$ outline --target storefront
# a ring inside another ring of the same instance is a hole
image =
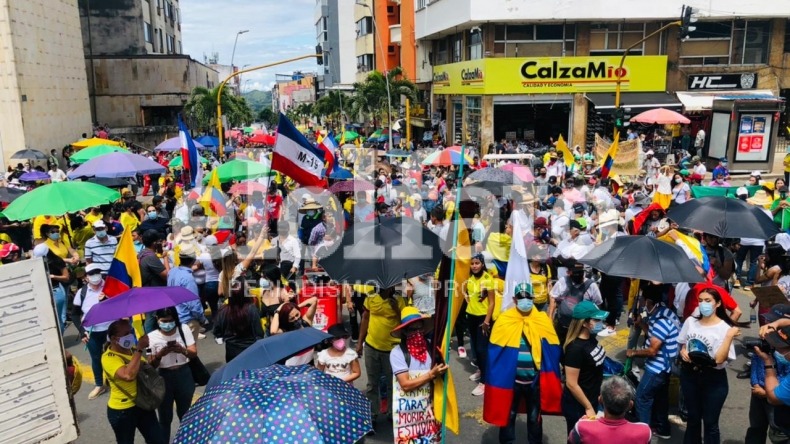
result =
[[[635,56],[627,58],[622,70],[618,72],[620,56],[590,56],[585,57],[489,58],[436,66],[433,72],[433,99],[436,110],[446,108],[447,141],[471,144],[483,147],[502,139],[525,141],[547,144],[550,138],[556,138],[561,134],[572,143],[584,144],[587,121],[587,101],[584,93],[610,93],[615,91],[618,75],[622,77],[621,90],[626,93],[659,92],[666,90],[667,56]]]

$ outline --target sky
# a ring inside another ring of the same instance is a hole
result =
[[[239,36],[233,63],[240,68],[245,65],[257,66],[307,54],[314,53],[316,44],[314,16],[316,0],[184,0],[179,2],[182,20],[182,43],[184,52],[202,63],[205,57],[218,51],[220,64],[230,65],[236,33],[242,30],[250,31]],[[318,67],[314,58],[300,61],[241,75],[242,91],[271,88],[275,80],[275,74],[290,74],[294,71],[316,72]]]

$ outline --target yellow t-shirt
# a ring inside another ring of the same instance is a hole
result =
[[[455,209],[455,202],[453,201],[446,201],[445,203],[444,201],[445,215],[445,220],[448,221],[452,220],[452,217],[454,213]]]
[[[344,202],[343,206],[345,211],[349,214],[353,214],[353,209],[355,204],[355,200],[351,198],[349,198]]]
[[[491,276],[488,272],[483,272],[483,274],[478,278],[472,275],[471,274],[466,283],[466,288],[468,297],[467,304],[466,313],[475,316],[485,316],[488,311],[489,303],[488,298],[484,298],[482,301],[480,300],[483,290],[487,290],[489,292],[495,292],[495,285]]]
[[[786,172],[790,173],[790,152],[789,152],[783,157],[784,172]]]
[[[38,216],[33,219],[33,231],[34,239],[46,238],[46,236],[41,236],[40,232],[41,226],[45,224],[50,225],[55,225],[60,227],[61,231],[69,230],[71,229],[70,224],[67,220],[67,217],[42,216]],[[61,240],[67,245],[71,245],[69,238],[65,233],[61,233]]]
[[[84,220],[86,221],[87,225],[92,227],[95,222],[102,219],[104,214],[100,213],[95,215],[90,212],[85,215]]]
[[[104,373],[103,378],[109,380],[110,392],[108,403],[108,407],[117,410],[127,409],[135,406],[133,398],[137,395],[137,382],[133,381],[129,382],[121,380],[115,376],[118,370],[132,360],[133,356],[115,352],[108,348],[102,355],[101,362]],[[126,391],[132,398],[128,397],[119,387]]]
[[[538,304],[542,304],[548,302],[548,284],[547,286],[548,276],[541,274],[537,274],[530,272],[531,282],[533,289],[534,303]]]
[[[123,212],[120,217],[120,222],[125,230],[134,231],[140,224],[139,220],[134,214],[130,214],[126,212]]]
[[[49,249],[49,250],[62,259],[66,259],[70,257],[69,250],[69,246],[63,240],[58,244],[51,240],[52,239],[47,239],[45,242]]]
[[[365,297],[364,306],[370,313],[367,335],[365,340],[366,344],[379,351],[385,352],[389,352],[400,343],[400,339],[392,337],[390,333],[400,324],[400,312],[406,305],[405,300],[399,296],[395,297],[398,309],[396,313],[394,312],[390,302],[375,293],[374,295]]]

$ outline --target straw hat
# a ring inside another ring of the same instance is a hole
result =
[[[194,240],[194,232],[193,227],[189,226],[185,226],[180,229],[179,235],[177,241],[177,243],[184,242],[186,242]]]
[[[598,225],[599,228],[607,227],[609,226],[618,224],[620,219],[618,211],[614,209],[610,209],[601,214],[599,218]]]
[[[422,321],[422,332],[426,333],[431,331],[433,327],[433,321],[432,317],[421,314],[417,308],[410,306],[402,308],[400,325],[391,331],[391,336],[397,338],[401,338],[403,329],[413,323],[418,321]]]
[[[773,200],[771,198],[766,191],[761,189],[756,191],[752,198],[747,199],[747,202],[753,205],[760,206],[765,206],[771,204]]]
[[[323,207],[311,197],[307,197],[309,198],[305,199],[305,203],[299,208],[298,212],[300,213],[304,213],[311,210],[321,210]]]

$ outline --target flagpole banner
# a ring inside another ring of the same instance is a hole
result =
[[[198,173],[199,163],[197,149],[187,127],[186,126],[183,121],[180,114],[178,114],[179,137],[181,146],[182,166],[184,172],[189,171],[189,179],[192,187],[196,187],[196,177]]]
[[[635,139],[628,141],[623,141],[619,142],[616,156],[611,170],[616,170],[618,175],[623,176],[638,176],[640,168],[639,161],[639,142]],[[594,154],[599,164],[605,159],[611,144],[596,134],[595,137]]]
[[[105,280],[105,284],[103,290],[104,294],[109,297],[114,297],[134,287],[141,287],[141,273],[136,252],[131,235],[131,231],[127,229],[123,231]]]
[[[326,187],[326,181],[321,177],[324,169],[325,157],[323,150],[315,147],[298,131],[289,119],[280,113],[277,138],[272,157],[272,168],[290,177],[302,186],[311,186]]]

